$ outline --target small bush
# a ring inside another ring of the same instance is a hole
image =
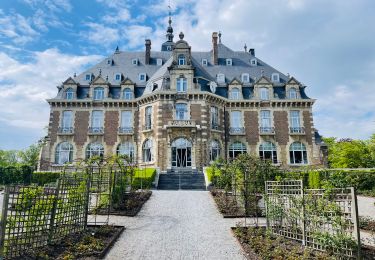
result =
[[[44,185],[48,183],[52,183],[57,181],[57,180],[60,176],[60,172],[34,172],[32,176],[32,181],[30,182],[40,185]]]
[[[135,169],[135,170],[132,183],[132,189],[142,189],[140,188],[146,189],[150,189],[155,178],[156,174],[156,169],[151,168],[147,168],[145,169]]]

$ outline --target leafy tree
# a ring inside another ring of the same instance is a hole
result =
[[[19,161],[19,159],[17,155],[17,151],[15,150],[0,150],[0,166],[16,165]]]
[[[18,156],[20,159],[21,163],[36,167],[38,163],[39,159],[39,155],[41,147],[41,144],[39,143],[37,144],[33,144],[26,149],[18,152]]]

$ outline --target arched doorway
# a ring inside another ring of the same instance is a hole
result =
[[[172,158],[172,167],[182,167],[180,168],[186,167],[190,167],[192,166],[191,153],[192,143],[188,140],[184,138],[178,138],[173,141],[171,146]]]

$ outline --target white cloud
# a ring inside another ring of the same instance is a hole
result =
[[[91,45],[92,43],[101,45],[106,46],[108,46],[120,39],[118,29],[111,28],[101,24],[90,22],[86,24],[90,29],[89,31],[84,31],[80,33],[82,37],[87,38],[91,41]]]
[[[18,127],[26,132],[35,129],[39,130],[40,138],[42,135],[44,126],[48,125],[49,107],[45,99],[54,97],[57,93],[56,86],[74,73],[82,71],[88,65],[98,61],[102,57],[97,55],[87,56],[75,56],[62,53],[56,49],[48,49],[42,52],[37,52],[33,53],[33,61],[27,63],[23,63],[10,57],[7,54],[0,52],[0,110],[2,113],[0,120],[2,127],[10,126],[9,134]]]
[[[124,30],[122,31],[124,39],[128,40],[127,45],[128,47],[133,48],[143,44],[146,38],[149,38],[152,33],[152,28],[147,26],[136,25],[132,25],[124,28]]]
[[[33,8],[46,7],[52,12],[69,12],[72,10],[72,6],[70,2],[70,0],[23,0],[23,2],[27,4]]]
[[[134,1],[124,0],[95,0],[99,3],[106,5],[107,7],[114,8],[120,8],[128,6],[129,2],[130,3]]]
[[[131,15],[129,11],[126,9],[120,9],[117,14],[113,15],[113,12],[110,12],[112,13],[106,15],[103,17],[103,21],[110,24],[116,24],[116,23],[129,21],[131,19]]]

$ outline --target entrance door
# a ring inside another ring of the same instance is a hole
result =
[[[187,139],[181,138],[177,138],[172,144],[172,167],[177,167],[182,168],[187,167],[191,167],[191,144]]]

